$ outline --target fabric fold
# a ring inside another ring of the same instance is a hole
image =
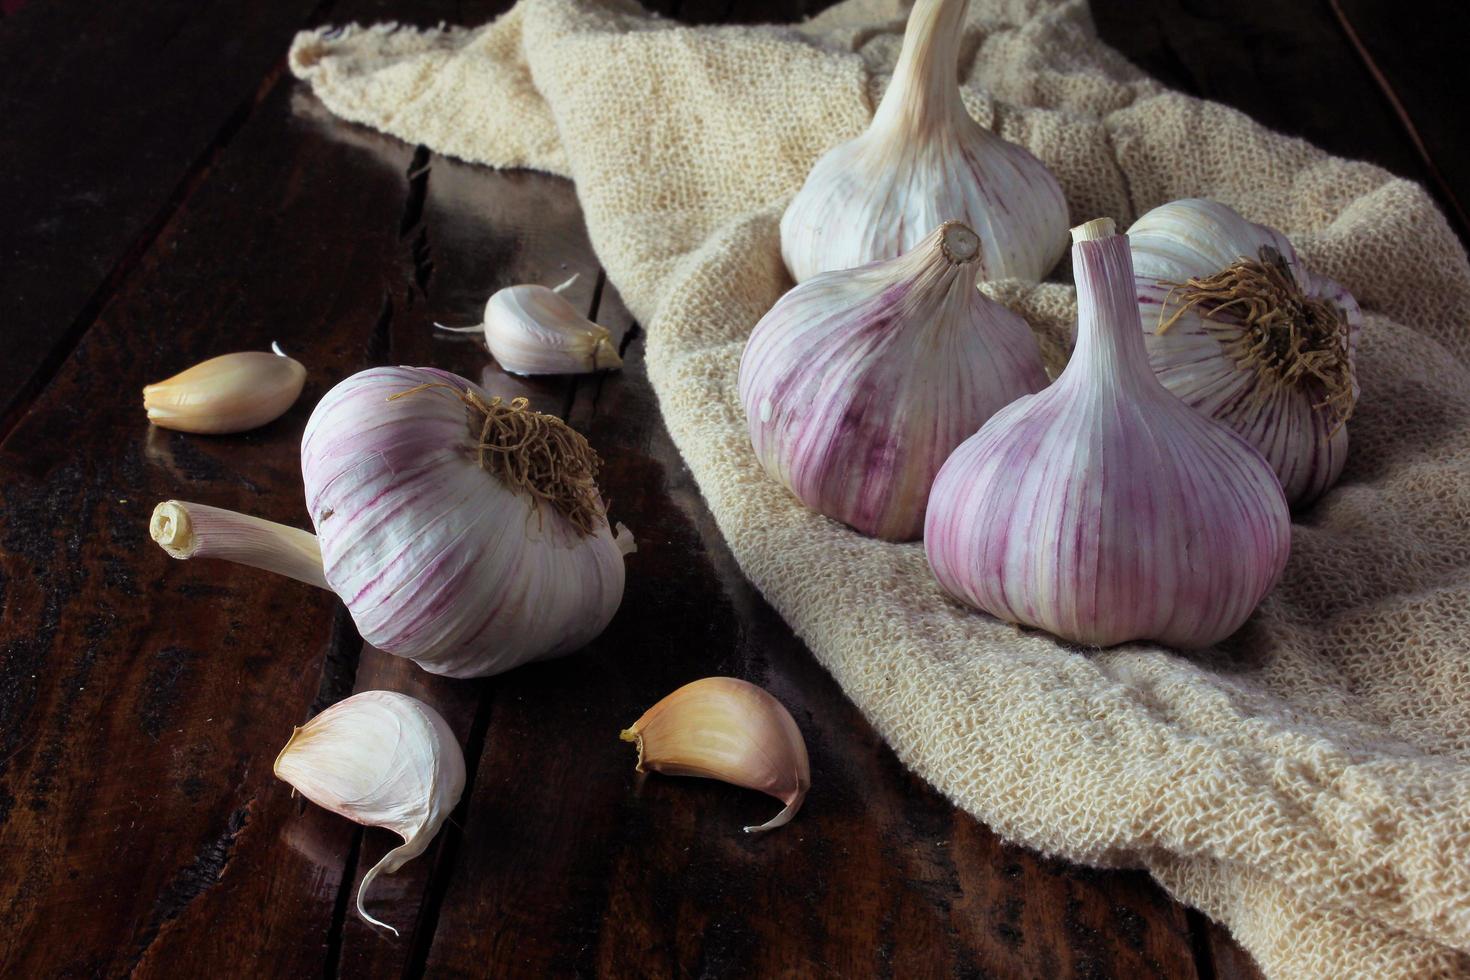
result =
[[[1245,628],[1215,650],[1186,656],[1141,644],[1086,655],[959,608],[939,593],[918,546],[874,542],[806,511],[762,472],[751,453],[734,383],[745,336],[790,283],[779,257],[778,216],[819,153],[865,128],[897,55],[905,12],[890,0],[850,0],[797,27],[688,28],[616,2],[525,0],[497,22],[475,29],[330,28],[298,36],[289,64],[333,113],[457,157],[498,167],[530,166],[574,178],[594,247],[630,308],[648,328],[648,368],[668,427],[741,566],[906,763],[948,797],[1010,839],[1084,863],[1145,865],[1177,896],[1225,922],[1270,973],[1287,977],[1469,972],[1470,873],[1470,271],[1464,251],[1422,187],[1261,128],[1237,111],[1164,90],[1099,41],[1081,0],[972,0],[962,53],[965,104],[975,118],[1037,154],[1059,177],[1075,222],[1107,214],[1125,227],[1142,211],[1180,196],[1210,196],[1288,234],[1312,268],[1347,285],[1367,312],[1358,365],[1362,394],[1342,483],[1293,523],[1293,554],[1283,581]],[[986,289],[1029,319],[1054,366],[1066,358],[1076,306],[1070,284],[991,283]]]

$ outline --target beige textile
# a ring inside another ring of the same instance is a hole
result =
[[[736,392],[737,365],[748,330],[790,284],[778,253],[778,215],[820,151],[864,129],[896,59],[905,14],[894,0],[851,0],[798,27],[685,28],[624,3],[526,0],[495,23],[475,29],[336,28],[297,37],[290,66],[336,114],[473,162],[548,170],[574,178],[593,242],[613,281],[648,331],[648,366],[667,424],[740,564],[912,770],[1009,839],[1093,865],[1143,864],[1176,896],[1224,922],[1273,977],[1470,975],[1470,904],[1470,267],[1448,225],[1421,187],[1263,129],[1236,111],[1166,91],[1098,40],[1081,0],[973,0],[960,61],[967,106],[977,119],[1038,155],[1061,180],[1075,222],[1107,214],[1125,227],[1142,211],[1175,198],[1207,195],[1286,232],[1313,269],[1347,284],[1367,313],[1358,363],[1362,394],[1342,483],[1296,520],[1286,577],[1243,631],[1213,651],[1185,656],[1141,644],[1083,653],[960,608],[939,594],[919,546],[878,543],[804,510],[754,462]],[[1075,310],[1066,265],[1047,284],[986,287],[1031,320],[1052,359],[1065,359]]]

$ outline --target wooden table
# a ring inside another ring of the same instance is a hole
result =
[[[1006,844],[906,772],[808,653],[741,576],[662,426],[642,362],[643,339],[592,255],[571,185],[543,175],[472,168],[332,118],[282,67],[293,31],[330,20],[482,23],[503,7],[499,0],[282,0],[253,4],[5,0],[0,21],[0,287],[4,345],[0,371],[0,975],[13,976],[399,975],[1253,977],[1256,969],[1222,929],[1172,901],[1141,872],[1087,870]],[[305,525],[296,448],[309,409],[332,382],[368,365],[437,364],[566,416],[608,460],[602,485],[640,541],[622,610],[605,634],[580,654],[480,682],[448,682],[365,648],[334,597],[254,570],[169,560],[147,540],[147,516],[160,498],[194,499]],[[1456,219],[1470,171],[1430,72],[1467,33],[1449,4],[1402,27],[1388,0],[1184,2],[1096,0],[1103,34],[1168,84],[1235,104],[1267,123],[1429,183]],[[270,766],[293,726],[356,689],[402,689],[438,706],[465,744],[470,782],[460,808],[427,854],[373,887],[371,910],[404,932],[396,941],[350,912],[357,880],[395,840],[295,799]],[[738,828],[773,812],[769,799],[707,781],[638,776],[617,730],[678,684],[708,674],[733,674],[764,684],[790,707],[809,739],[815,791],[789,829],[748,838]],[[625,338],[626,369],[601,379],[517,381],[500,374],[475,343],[433,332],[431,320],[473,322],[488,293],[511,282],[555,282],[581,272],[570,298]],[[306,395],[282,420],[249,435],[207,439],[149,428],[139,405],[139,387],[222,351],[263,348],[277,339],[311,370]],[[678,0],[664,12],[692,21],[793,19],[802,0]]]

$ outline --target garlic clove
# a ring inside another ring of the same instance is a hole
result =
[[[1056,263],[1067,246],[1067,206],[1057,179],[1031,153],[980,126],[964,108],[956,78],[967,0],[916,0],[909,18],[897,67],[868,130],[821,156],[782,216],[780,231],[783,260],[797,283],[826,271],[852,268],[907,253],[944,220],[956,219],[971,227],[981,240],[980,277],[987,280],[1015,277],[1038,282]]]
[[[366,691],[345,699],[296,729],[274,763],[274,773],[312,802],[359,824],[390,829],[404,839],[404,843],[388,852],[364,877],[356,898],[357,912],[365,921],[398,934],[398,930],[370,916],[363,907],[367,889],[379,873],[393,873],[413,858],[422,854],[460,799],[467,779],[463,753],[449,726],[433,708],[407,695],[389,691]]]
[[[476,327],[442,329],[465,332],[483,329],[490,352],[505,371],[519,375],[574,374],[621,368],[622,360],[608,330],[582,316],[560,293],[570,281],[554,289],[534,284],[516,285],[498,290],[487,303],[483,324]]]
[[[145,408],[150,422],[161,427],[199,434],[220,434],[244,432],[267,424],[285,413],[301,394],[307,371],[301,363],[287,356],[265,352],[240,352],[219,356],[202,362],[164,381],[146,386],[143,390]]]
[[[787,709],[765,690],[748,682],[731,677],[709,677],[686,684],[658,702],[619,736],[625,741],[636,742],[638,754],[637,770],[711,778],[771,795],[786,804],[783,810],[764,824],[743,828],[748,833],[770,830],[787,824],[801,807],[810,786],[810,767],[803,736]]]
[[[827,273],[800,284],[782,297],[753,330],[741,361],[738,383],[754,450],[766,471],[810,508],[878,539],[901,541],[920,537],[930,485],[948,455],[998,410],[1047,383],[1038,341],[1023,319],[976,289],[981,250],[978,235],[960,222],[944,222],[908,255],[854,269]]]
[[[1222,203],[1189,198],[1159,206],[1138,219],[1129,230],[1142,323],[1151,365],[1162,383],[1191,406],[1231,428],[1259,450],[1275,470],[1291,503],[1304,505],[1335,483],[1345,464],[1348,447],[1347,421],[1359,396],[1354,361],[1363,316],[1354,298],[1341,285],[1307,270],[1289,240],[1277,230],[1250,222]]]
[[[1127,237],[1113,234],[1110,219],[1074,228],[1073,258],[1078,290],[1077,346],[1065,370],[1051,386],[1004,409],[955,451],[935,480],[925,524],[925,553],[940,585],[958,600],[1004,620],[1041,628],[1069,641],[1099,647],[1146,639],[1181,648],[1209,647],[1237,630],[1279,579],[1290,549],[1290,520],[1285,498],[1269,464],[1244,439],[1189,407],[1162,387],[1149,368],[1140,323]]]

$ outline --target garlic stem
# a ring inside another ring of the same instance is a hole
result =
[[[331,590],[324,576],[322,557],[316,536],[310,532],[224,509],[201,504],[170,500],[156,505],[150,521],[150,536],[172,557],[182,560],[201,557],[224,559],[286,576],[307,584]]]
[[[900,55],[891,80],[874,117],[874,125],[916,134],[925,133],[949,123],[957,116],[967,116],[958,88],[958,64],[959,48],[968,0],[916,0],[907,24]]]
[[[1142,331],[1128,329],[1129,319],[1113,313],[1137,304],[1133,288],[1131,261],[1127,250],[1102,244],[1116,234],[1112,218],[1099,218],[1073,228],[1074,254],[1085,267],[1076,273],[1077,303],[1080,314],[1074,352],[1058,383],[1071,374],[1078,379],[1089,370],[1104,373],[1127,387],[1142,386],[1152,389],[1160,386],[1149,366]]]

